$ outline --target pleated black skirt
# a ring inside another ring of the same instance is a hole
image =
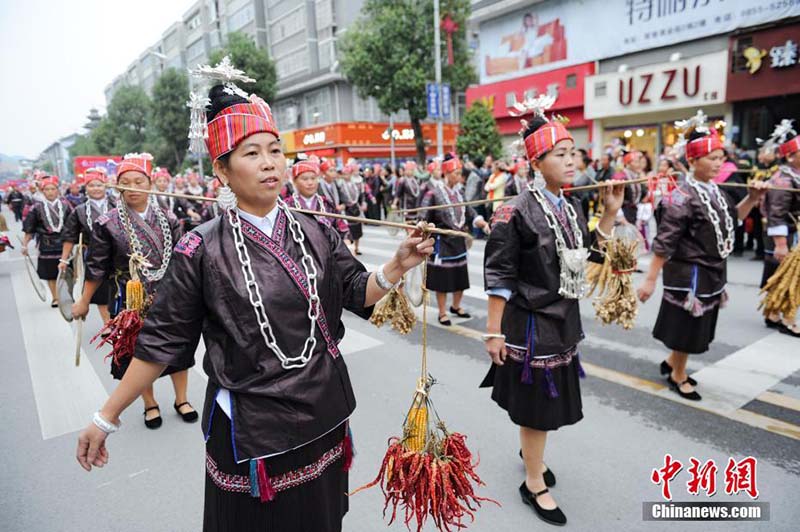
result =
[[[210,436],[207,443],[204,519],[203,532],[341,532],[342,520],[348,509],[348,473],[343,470],[344,424],[325,436],[296,450],[265,460],[265,468],[277,493],[273,501],[265,502],[251,496],[249,486],[249,463],[236,464],[233,455],[229,419],[217,408],[213,415]]]
[[[551,431],[567,425],[575,424],[583,418],[580,385],[581,368],[577,353],[567,360],[565,355],[555,355],[561,359],[550,361],[549,376],[546,368],[532,367],[532,384],[522,382],[523,363],[508,356],[503,366],[492,365],[480,387],[492,387],[492,399],[507,412],[512,422],[517,425],[543,431]]]
[[[91,304],[102,305],[107,305],[109,300],[109,283],[108,279],[104,279],[100,285],[94,293],[91,299]]]
[[[719,303],[707,310],[702,316],[696,317],[686,310],[674,304],[662,299],[658,316],[653,331],[653,337],[661,341],[670,350],[691,354],[700,354],[708,351],[710,344],[714,339],[716,326],[719,310]]]
[[[58,276],[58,270],[59,258],[46,258],[40,256],[37,261],[37,271],[38,277],[42,280],[56,280]]]
[[[363,227],[361,223],[356,223],[351,221],[349,224],[349,228],[350,240],[355,241],[361,239],[363,236]]]
[[[466,261],[460,262],[455,265],[445,263],[438,266],[429,261],[427,267],[426,288],[431,291],[445,293],[451,293],[465,290],[470,287],[468,268]]]

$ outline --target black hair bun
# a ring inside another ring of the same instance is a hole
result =
[[[248,103],[248,100],[235,94],[227,94],[223,85],[219,84],[212,87],[209,92],[210,107],[207,113],[207,122],[213,120],[215,116],[223,110],[235,104]]]
[[[529,121],[527,126],[523,133],[523,139],[526,138],[545,125],[549,123],[547,120],[539,116],[535,116],[532,120]]]
[[[444,155],[443,161],[447,161],[451,160],[455,158],[453,154],[449,152]]]
[[[705,132],[694,129],[689,134],[687,141],[688,142],[707,137],[710,133],[711,132]]]
[[[784,142],[787,142],[793,139],[797,136],[796,134],[792,132],[789,132],[785,135]]]

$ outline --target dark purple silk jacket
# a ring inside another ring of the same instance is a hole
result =
[[[177,245],[168,271],[159,288],[159,296],[148,314],[138,338],[135,356],[143,360],[181,367],[191,366],[201,334],[206,348],[203,366],[209,378],[203,418],[203,430],[207,438],[219,388],[230,389],[234,456],[239,461],[285,452],[299,447],[327,433],[349,417],[356,405],[347,369],[337,345],[344,335],[342,312],[345,308],[367,319],[373,310],[364,306],[369,275],[349,251],[335,230],[307,215],[295,214],[305,236],[305,244],[318,270],[317,286],[322,308],[316,329],[317,347],[305,368],[283,370],[278,357],[264,343],[255,312],[251,306],[228,215],[219,216],[186,234]],[[300,355],[309,332],[308,303],[308,282],[301,264],[301,249],[292,239],[285,214],[278,213],[272,239],[241,218],[244,241],[277,344],[289,356]]]

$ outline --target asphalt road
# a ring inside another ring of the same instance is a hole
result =
[[[656,367],[667,351],[649,335],[658,309],[659,293],[643,309],[631,332],[595,322],[589,301],[581,303],[586,337],[580,351],[588,376],[582,383],[585,420],[550,435],[546,460],[559,479],[553,494],[568,517],[571,530],[796,530],[800,512],[796,503],[800,474],[800,341],[765,330],[756,309],[761,264],[744,258],[730,260],[730,304],[721,313],[716,340],[709,353],[689,359],[705,400],[694,405],[667,391]],[[140,402],[123,414],[124,429],[109,438],[110,465],[87,475],[73,459],[77,434],[115,386],[101,351],[88,344],[88,339],[101,325],[96,313],[86,323],[81,366],[73,366],[73,330],[54,309],[36,299],[17,249],[0,255],[0,356],[4,363],[0,378],[0,454],[1,478],[0,529],[8,531],[199,531],[201,522],[204,474],[203,443],[199,425],[185,425],[169,407],[173,397],[168,378],[155,385],[165,423],[154,432],[143,427]],[[478,385],[489,366],[478,337],[483,330],[486,313],[481,278],[483,242],[476,242],[470,254],[471,289],[463,302],[474,317],[447,329],[432,324],[429,330],[429,369],[439,382],[432,393],[439,412],[451,429],[467,434],[470,448],[481,457],[479,472],[487,485],[479,493],[498,500],[503,506],[484,505],[469,530],[481,531],[548,530],[518,498],[517,487],[525,476],[518,456],[518,431]],[[359,405],[352,420],[357,450],[350,486],[359,486],[375,476],[389,436],[397,434],[415,386],[421,346],[419,329],[404,337],[347,314],[347,332],[343,345]],[[757,457],[758,502],[770,503],[769,522],[643,522],[642,503],[661,500],[661,488],[650,481],[651,470],[662,466],[667,452],[687,465],[691,457],[716,460],[718,493],[711,498],[688,494],[686,467],[671,484],[675,501],[750,502],[749,495],[725,495],[723,470],[729,458]],[[345,531],[370,532],[386,529],[379,489],[356,494],[344,523]],[[362,245],[364,263],[375,267],[388,259],[397,241],[382,230],[368,228]],[[206,381],[198,365],[190,373],[189,398],[201,407]],[[389,530],[405,530],[400,523]]]

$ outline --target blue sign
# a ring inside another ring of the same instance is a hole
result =
[[[427,113],[430,118],[439,118],[439,101],[437,87],[435,83],[426,83],[427,101]]]
[[[450,84],[442,84],[442,116],[446,118],[450,118],[451,101]]]

